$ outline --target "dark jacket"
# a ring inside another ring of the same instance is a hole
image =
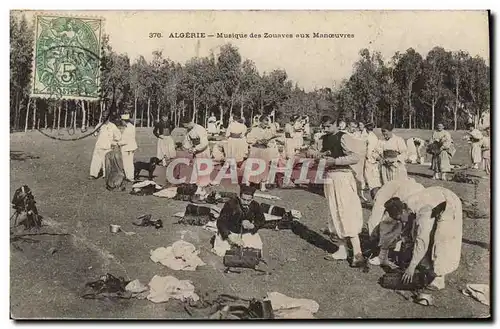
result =
[[[172,128],[170,124],[161,120],[154,124],[154,127],[153,132],[154,136],[158,138],[163,135],[169,135],[172,129],[170,128]]]
[[[253,200],[249,205],[248,209],[244,209],[239,198],[232,198],[224,204],[223,208],[217,221],[218,232],[225,241],[230,233],[240,234],[241,233],[255,233],[262,227],[265,222],[265,216],[260,204]],[[254,224],[254,229],[248,230],[242,229],[242,224],[243,220],[247,220]]]

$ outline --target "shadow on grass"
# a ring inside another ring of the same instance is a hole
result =
[[[309,184],[307,185],[300,185],[296,188],[321,196],[325,198],[323,185],[317,184]]]
[[[23,151],[10,151],[10,159],[16,161],[24,161],[27,159],[38,159],[41,157],[24,153]]]
[[[432,174],[428,174],[419,172],[412,172],[408,171],[408,175],[417,176],[425,178],[432,179],[433,177],[433,175]]]
[[[302,239],[315,246],[316,247],[321,249],[329,253],[333,253],[337,251],[338,247],[320,234],[310,229],[304,224],[294,220],[292,227],[292,232]]]
[[[487,250],[490,250],[490,244],[488,243],[483,242],[479,241],[470,240],[465,238],[462,238],[462,242],[466,244],[478,246]]]

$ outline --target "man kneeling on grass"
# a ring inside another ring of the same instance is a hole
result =
[[[403,223],[402,235],[403,239],[403,252],[399,263],[408,264],[402,279],[406,283],[411,282],[417,266],[422,268],[435,276],[434,280],[429,284],[428,288],[434,290],[445,289],[445,275],[451,273],[457,269],[459,264],[461,253],[462,227],[462,203],[458,196],[449,190],[438,186],[433,186],[420,191],[402,199],[394,197],[385,202],[385,208],[388,214],[392,219]],[[384,236],[380,235],[380,239],[397,238],[393,235]],[[405,256],[409,259],[409,263],[405,261]]]
[[[264,213],[259,203],[254,200],[254,194],[257,188],[253,185],[247,186],[243,183],[240,187],[240,197],[231,199],[225,203],[217,221],[217,226],[218,232],[215,237],[213,249],[213,252],[222,257],[225,255],[226,251],[230,250],[232,245],[246,248],[253,248],[262,250],[263,246],[260,236],[257,232],[265,222],[265,218]]]

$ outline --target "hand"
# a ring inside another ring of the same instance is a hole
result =
[[[249,221],[247,220],[243,220],[242,224],[244,229],[249,230],[251,230],[255,228],[255,225]]]
[[[415,269],[416,268],[410,265],[405,271],[402,277],[402,282],[406,284],[407,284],[411,283],[414,275]]]

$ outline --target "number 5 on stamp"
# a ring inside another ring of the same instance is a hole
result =
[[[67,17],[61,16],[37,15],[35,21],[35,46],[31,90],[31,97],[66,99],[97,100],[100,95],[100,62],[102,27],[103,20],[95,18]]]

